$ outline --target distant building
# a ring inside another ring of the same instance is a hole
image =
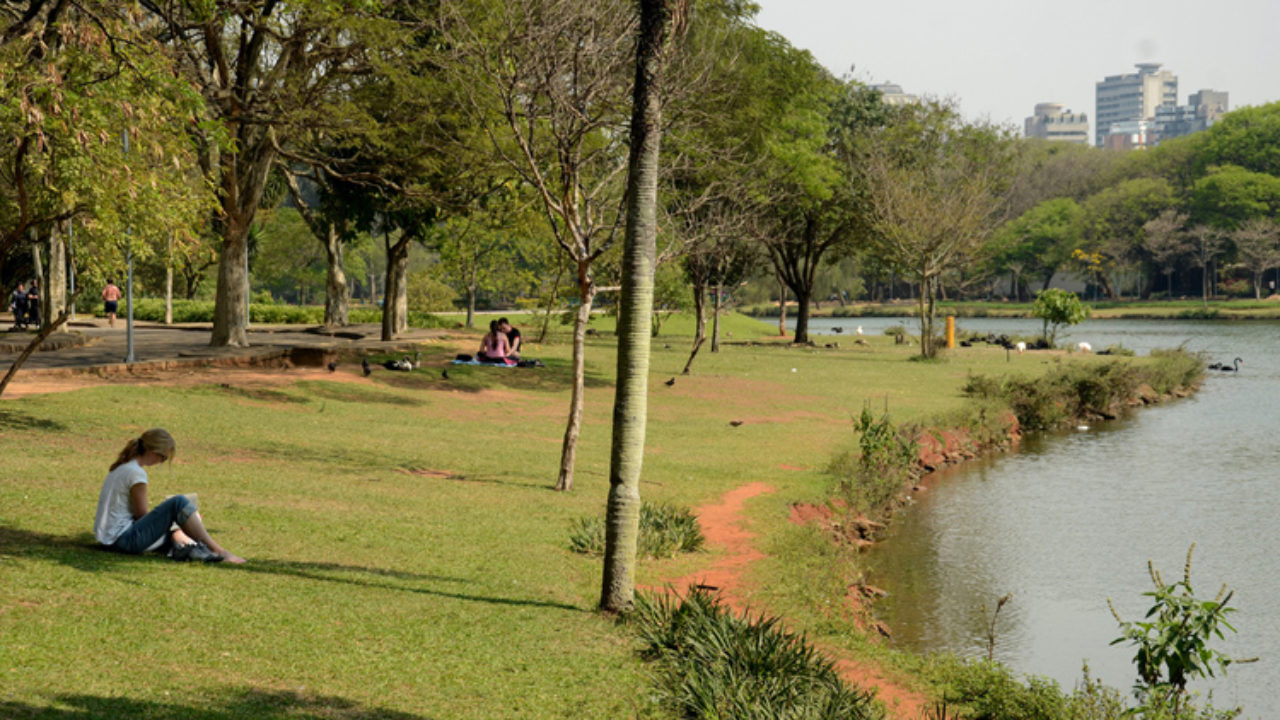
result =
[[[1034,115],[1025,119],[1024,130],[1025,137],[1084,144],[1089,144],[1089,127],[1087,113],[1074,113],[1069,110],[1064,110],[1064,105],[1060,103],[1038,103],[1035,107]]]
[[[1154,121],[1157,108],[1163,105],[1177,106],[1177,77],[1167,70],[1160,70],[1160,63],[1141,63],[1136,65],[1138,73],[1109,76],[1096,84],[1095,132],[1096,144],[1100,147],[1108,146],[1106,140],[1114,124],[1138,121]]]
[[[1102,148],[1115,150],[1129,150],[1144,149],[1154,146],[1158,141],[1155,120],[1132,120],[1130,121],[1112,123],[1108,132],[1104,137]]]
[[[1187,105],[1164,106],[1157,108],[1154,120],[1159,141],[1191,134],[1209,128],[1223,115],[1229,110],[1228,93],[1224,91],[1202,90],[1190,95]]]
[[[900,85],[888,83],[874,84],[869,87],[880,92],[882,101],[888,105],[900,105],[919,102],[918,96],[905,93]]]

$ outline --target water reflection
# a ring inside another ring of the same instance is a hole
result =
[[[881,609],[899,644],[920,650],[947,649],[969,655],[985,654],[985,624],[979,607],[993,608],[998,596],[1013,591],[1015,600],[1000,613],[996,656],[1021,672],[1051,676],[1070,688],[1079,677],[1082,659],[1108,683],[1126,689],[1132,682],[1131,649],[1107,646],[1119,633],[1105,602],[1110,595],[1126,619],[1139,619],[1148,605],[1146,563],[1150,557],[1169,579],[1179,576],[1188,545],[1198,543],[1191,581],[1200,595],[1211,597],[1223,581],[1236,588],[1234,624],[1239,631],[1219,646],[1236,657],[1263,656],[1259,664],[1232,667],[1227,677],[1200,687],[1214,690],[1217,705],[1243,704],[1249,717],[1280,716],[1280,696],[1273,688],[1280,675],[1280,579],[1272,549],[1280,540],[1275,515],[1280,503],[1280,445],[1276,439],[1280,385],[1280,324],[1269,322],[1089,321],[1071,330],[1072,341],[1087,340],[1097,349],[1118,342],[1143,354],[1157,347],[1185,346],[1224,363],[1239,355],[1245,360],[1240,373],[1213,373],[1198,396],[1143,411],[1132,418],[1076,432],[1028,440],[1018,452],[940,474],[893,526],[892,536],[869,555],[876,568],[876,581],[893,593]],[[963,331],[1032,334],[1040,329],[1035,320],[962,319]],[[843,318],[833,324],[862,324],[866,333],[878,333],[903,319]],[[818,319],[815,333],[830,325]]]

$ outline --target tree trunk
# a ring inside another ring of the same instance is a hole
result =
[[[218,275],[211,346],[248,347],[247,316],[248,298],[246,292],[247,270],[247,241],[248,225],[234,221],[229,221],[224,237]]]
[[[797,302],[796,325],[794,332],[793,342],[798,344],[809,342],[808,333],[808,324],[810,313],[811,291],[807,288],[802,292],[798,292],[793,289]]]
[[[705,282],[694,282],[693,288],[695,311],[695,344],[706,337],[706,297],[707,288]]]
[[[547,301],[547,306],[543,316],[543,321],[540,327],[539,335],[536,341],[539,344],[545,341],[549,328],[550,319],[558,297],[560,284],[564,273],[564,266],[557,260],[557,270],[552,289]]]
[[[715,296],[713,300],[712,334],[711,339],[711,352],[715,353],[719,353],[719,324],[721,309],[722,285],[718,282],[715,287]]]
[[[171,325],[173,321],[173,292],[174,270],[172,252],[172,236],[170,236],[166,256],[165,305],[164,325]]]
[[[777,277],[779,290],[779,337],[786,337],[786,320],[787,288],[780,275]]]
[[[921,352],[923,357],[932,357],[932,320],[931,315],[932,309],[927,302],[929,279],[923,272],[920,284],[920,292],[918,300],[918,308],[920,317],[921,335]]]
[[[465,328],[474,328],[474,322],[476,299],[477,290],[475,284],[469,284],[466,289],[467,291],[467,304],[465,324]]]
[[[411,236],[404,232],[397,241],[392,244],[389,233],[384,237],[387,265],[384,286],[381,341],[391,341],[407,327],[407,292],[406,287],[409,247]]]
[[[584,389],[585,371],[585,337],[595,293],[595,287],[587,274],[587,267],[580,264],[580,303],[575,317],[572,356],[573,383],[570,412],[562,446],[562,454],[558,477],[555,487],[557,491],[572,491],[577,442],[580,431]]]
[[[66,271],[67,267],[66,246],[58,225],[54,223],[51,227],[48,243],[49,251],[48,283],[43,289],[44,299],[43,316],[45,324],[51,324],[67,307],[67,292]],[[65,327],[59,324],[58,329]]]
[[[641,0],[632,122],[627,201],[627,212],[618,331],[617,389],[614,404],[609,493],[607,507],[605,552],[600,609],[619,613],[633,608],[635,563],[639,532],[640,484],[646,430],[650,340],[647,326],[652,310],[657,221],[656,216],[661,107],[659,93],[663,50],[674,5],[681,0]]]
[[[327,226],[324,244],[326,255],[326,287],[324,317],[324,325],[327,329],[349,325],[349,298],[344,265],[344,248],[335,223],[329,222]]]

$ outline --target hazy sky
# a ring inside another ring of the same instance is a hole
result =
[[[838,77],[854,66],[854,77],[864,82],[900,84],[906,93],[957,97],[966,116],[1015,123],[1019,129],[1037,102],[1062,102],[1075,112],[1087,112],[1093,132],[1095,83],[1105,76],[1133,72],[1135,62],[1160,62],[1178,77],[1179,104],[1186,103],[1188,94],[1204,88],[1229,91],[1231,108],[1280,100],[1280,0],[1167,0],[1151,2],[1128,0],[893,0],[756,0],[761,8],[756,20],[760,27],[780,33],[795,46],[807,49]]]

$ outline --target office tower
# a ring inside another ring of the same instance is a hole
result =
[[[1138,63],[1138,73],[1109,76],[1096,84],[1095,139],[1098,146],[1103,147],[1113,124],[1154,119],[1157,106],[1177,104],[1177,77],[1167,70],[1160,70],[1160,63]]]
[[[1088,144],[1089,140],[1088,115],[1083,113],[1074,113],[1069,110],[1064,110],[1064,105],[1060,103],[1038,103],[1035,107],[1034,115],[1025,119],[1024,128],[1025,136],[1049,140]]]

